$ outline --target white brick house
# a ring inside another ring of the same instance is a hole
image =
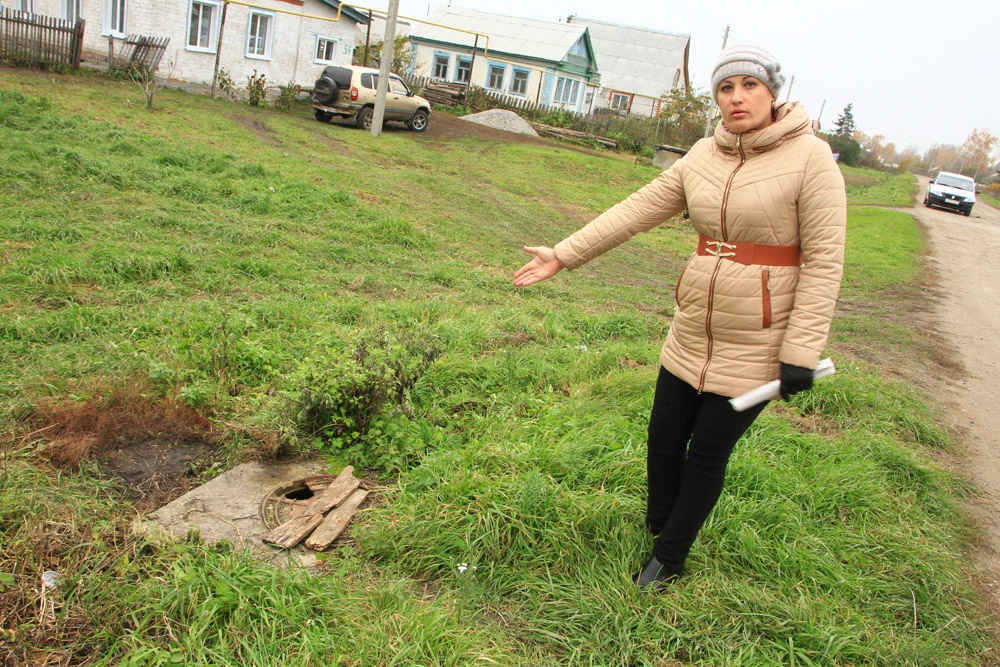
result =
[[[335,0],[250,0],[261,8],[229,4],[222,32],[220,66],[240,85],[245,85],[247,78],[254,69],[266,75],[269,84],[282,85],[291,82],[310,87],[324,67],[331,64],[350,64],[354,47],[358,42],[357,24],[367,22],[367,15],[346,5],[342,9],[339,22],[297,16],[288,12],[335,19],[340,3]],[[131,33],[171,38],[157,73],[183,82],[210,85],[213,77],[223,6],[223,0],[51,0],[0,0],[1,5],[72,20],[78,16],[86,20],[82,57],[89,62],[106,61],[111,40],[117,53],[124,49],[124,37]]]

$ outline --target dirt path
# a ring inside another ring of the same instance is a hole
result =
[[[936,307],[939,331],[965,368],[965,376],[957,382],[945,382],[940,385],[941,400],[955,429],[964,435],[965,447],[958,462],[961,472],[976,484],[977,492],[969,508],[982,531],[982,538],[975,554],[983,585],[1000,610],[1000,412],[997,395],[1000,390],[1000,217],[1000,211],[979,201],[969,217],[920,205],[908,210],[926,227],[929,236],[931,260],[938,272],[940,295]],[[925,195],[928,179],[920,178],[920,202]]]

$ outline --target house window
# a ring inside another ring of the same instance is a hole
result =
[[[215,33],[218,8],[217,3],[203,0],[192,0],[190,4],[189,24],[187,46],[197,50],[213,50],[213,44]]]
[[[555,93],[554,102],[564,104],[575,105],[577,101],[579,92],[579,81],[561,77],[557,81],[556,91]]]
[[[459,56],[458,61],[455,80],[461,83],[466,83],[470,81],[472,63],[471,58],[463,57]]]
[[[251,9],[247,41],[246,56],[252,58],[271,59],[271,47],[274,19],[274,14],[254,9]]]
[[[79,17],[79,0],[62,0],[63,17],[66,21],[75,22]]]
[[[491,64],[489,67],[488,82],[488,87],[495,90],[502,90],[505,74],[505,67]]]
[[[451,58],[445,54],[435,54],[434,59],[433,77],[441,79],[447,79],[447,75]]]
[[[514,69],[511,84],[511,92],[515,94],[526,95],[529,72],[528,70]]]
[[[631,96],[626,94],[612,92],[610,100],[610,109],[618,111],[627,111],[629,108],[631,100]]]
[[[126,24],[127,9],[126,0],[108,0],[106,7],[106,14],[107,32],[116,36],[125,36]]]
[[[318,64],[335,64],[338,40],[330,38],[317,37],[317,45],[315,62]]]

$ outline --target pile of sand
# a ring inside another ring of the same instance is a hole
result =
[[[461,117],[460,119],[497,129],[520,134],[539,136],[528,122],[512,111],[499,109],[492,109],[486,111]]]

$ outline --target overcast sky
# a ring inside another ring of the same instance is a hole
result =
[[[1000,1],[844,0],[822,2],[773,0],[769,2],[718,0],[697,3],[642,0],[507,0],[502,3],[483,0],[454,0],[452,5],[497,13],[556,21],[571,15],[691,35],[689,70],[692,86],[705,90],[727,25],[731,28],[729,43],[754,42],[768,49],[779,59],[788,80],[795,76],[791,97],[802,102],[815,119],[826,99],[821,119],[824,129],[830,128],[845,106],[853,102],[856,127],[867,134],[883,134],[900,149],[913,145],[922,152],[935,143],[962,144],[974,128],[983,128],[1000,137],[1000,79],[997,74],[1000,46]],[[444,1],[400,0],[400,15],[425,18],[429,7],[448,3]],[[789,83],[780,94],[784,101]]]

